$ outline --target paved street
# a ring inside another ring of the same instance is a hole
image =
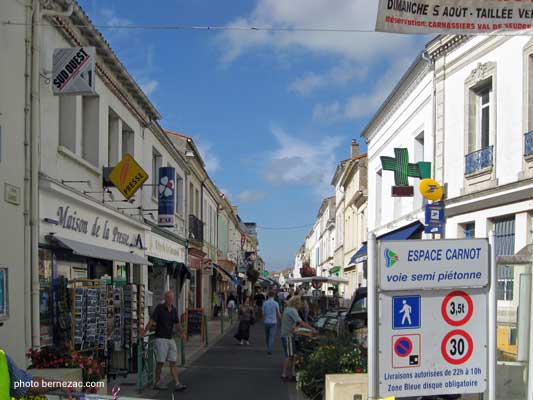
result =
[[[282,357],[282,350],[279,337],[277,337],[273,355],[267,355],[264,340],[263,323],[257,323],[251,330],[251,338],[249,347],[238,345],[233,337],[236,328],[228,332],[221,341],[212,347],[183,372],[181,376],[184,383],[188,385],[188,389],[184,392],[175,394],[176,399],[193,400],[205,400],[215,398],[223,400],[240,398],[257,400],[268,399],[284,400],[297,398],[295,383],[285,383],[280,380]],[[170,388],[155,398],[161,399],[172,399],[172,392]]]

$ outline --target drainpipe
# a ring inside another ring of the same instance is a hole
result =
[[[25,57],[25,95],[24,118],[24,148],[25,162],[24,185],[24,283],[25,315],[31,315],[31,264],[31,233],[30,216],[31,204],[30,200],[31,188],[31,183],[30,179],[31,173],[31,151],[30,147],[31,137],[31,78],[32,36],[32,23],[33,15],[32,0],[26,1],[26,15],[25,48],[26,52]],[[25,340],[26,348],[32,347],[32,330],[31,319],[25,317]]]
[[[31,84],[31,127],[30,150],[31,154],[30,161],[30,197],[31,205],[30,209],[31,265],[31,289],[32,319],[32,341],[33,347],[40,347],[40,317],[39,313],[40,307],[40,290],[38,256],[39,248],[39,194],[40,146],[40,65],[41,29],[42,17],[47,16],[58,16],[69,17],[72,13],[74,8],[72,2],[69,6],[68,10],[64,12],[60,12],[51,10],[40,10],[40,0],[33,0],[33,22]]]
[[[433,161],[432,165],[433,173],[433,178],[437,180],[436,173],[436,110],[437,106],[436,101],[436,70],[434,61],[429,57],[427,51],[422,52],[422,59],[427,62],[432,69],[433,78],[432,79],[432,110],[433,114],[432,118],[433,152]]]

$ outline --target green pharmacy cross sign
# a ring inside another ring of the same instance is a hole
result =
[[[409,158],[408,149],[404,148],[394,148],[395,157],[380,156],[383,170],[393,171],[394,173],[395,186],[392,187],[392,197],[412,197],[414,193],[413,187],[409,185],[409,177],[412,177],[422,179],[427,179],[431,177],[431,162],[425,162],[409,163]]]

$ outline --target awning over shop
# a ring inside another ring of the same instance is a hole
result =
[[[417,221],[408,225],[393,231],[377,237],[377,240],[406,240],[412,237],[416,233],[424,229],[424,225],[419,221]],[[350,260],[349,264],[352,265],[363,262],[367,260],[367,243],[364,243],[358,251],[354,254]]]
[[[76,241],[55,235],[52,238],[73,251],[73,253],[82,256],[113,261],[120,261],[135,264],[148,265],[152,265],[145,257],[132,253],[120,251]]]
[[[236,277],[221,266],[215,263],[213,263],[213,266],[222,274],[223,274],[231,279],[230,280],[237,286],[240,286],[240,282],[237,277]]]

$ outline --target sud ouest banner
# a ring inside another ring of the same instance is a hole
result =
[[[159,167],[158,192],[158,225],[162,227],[175,227],[175,215],[174,217],[175,209],[175,168],[171,167]]]

